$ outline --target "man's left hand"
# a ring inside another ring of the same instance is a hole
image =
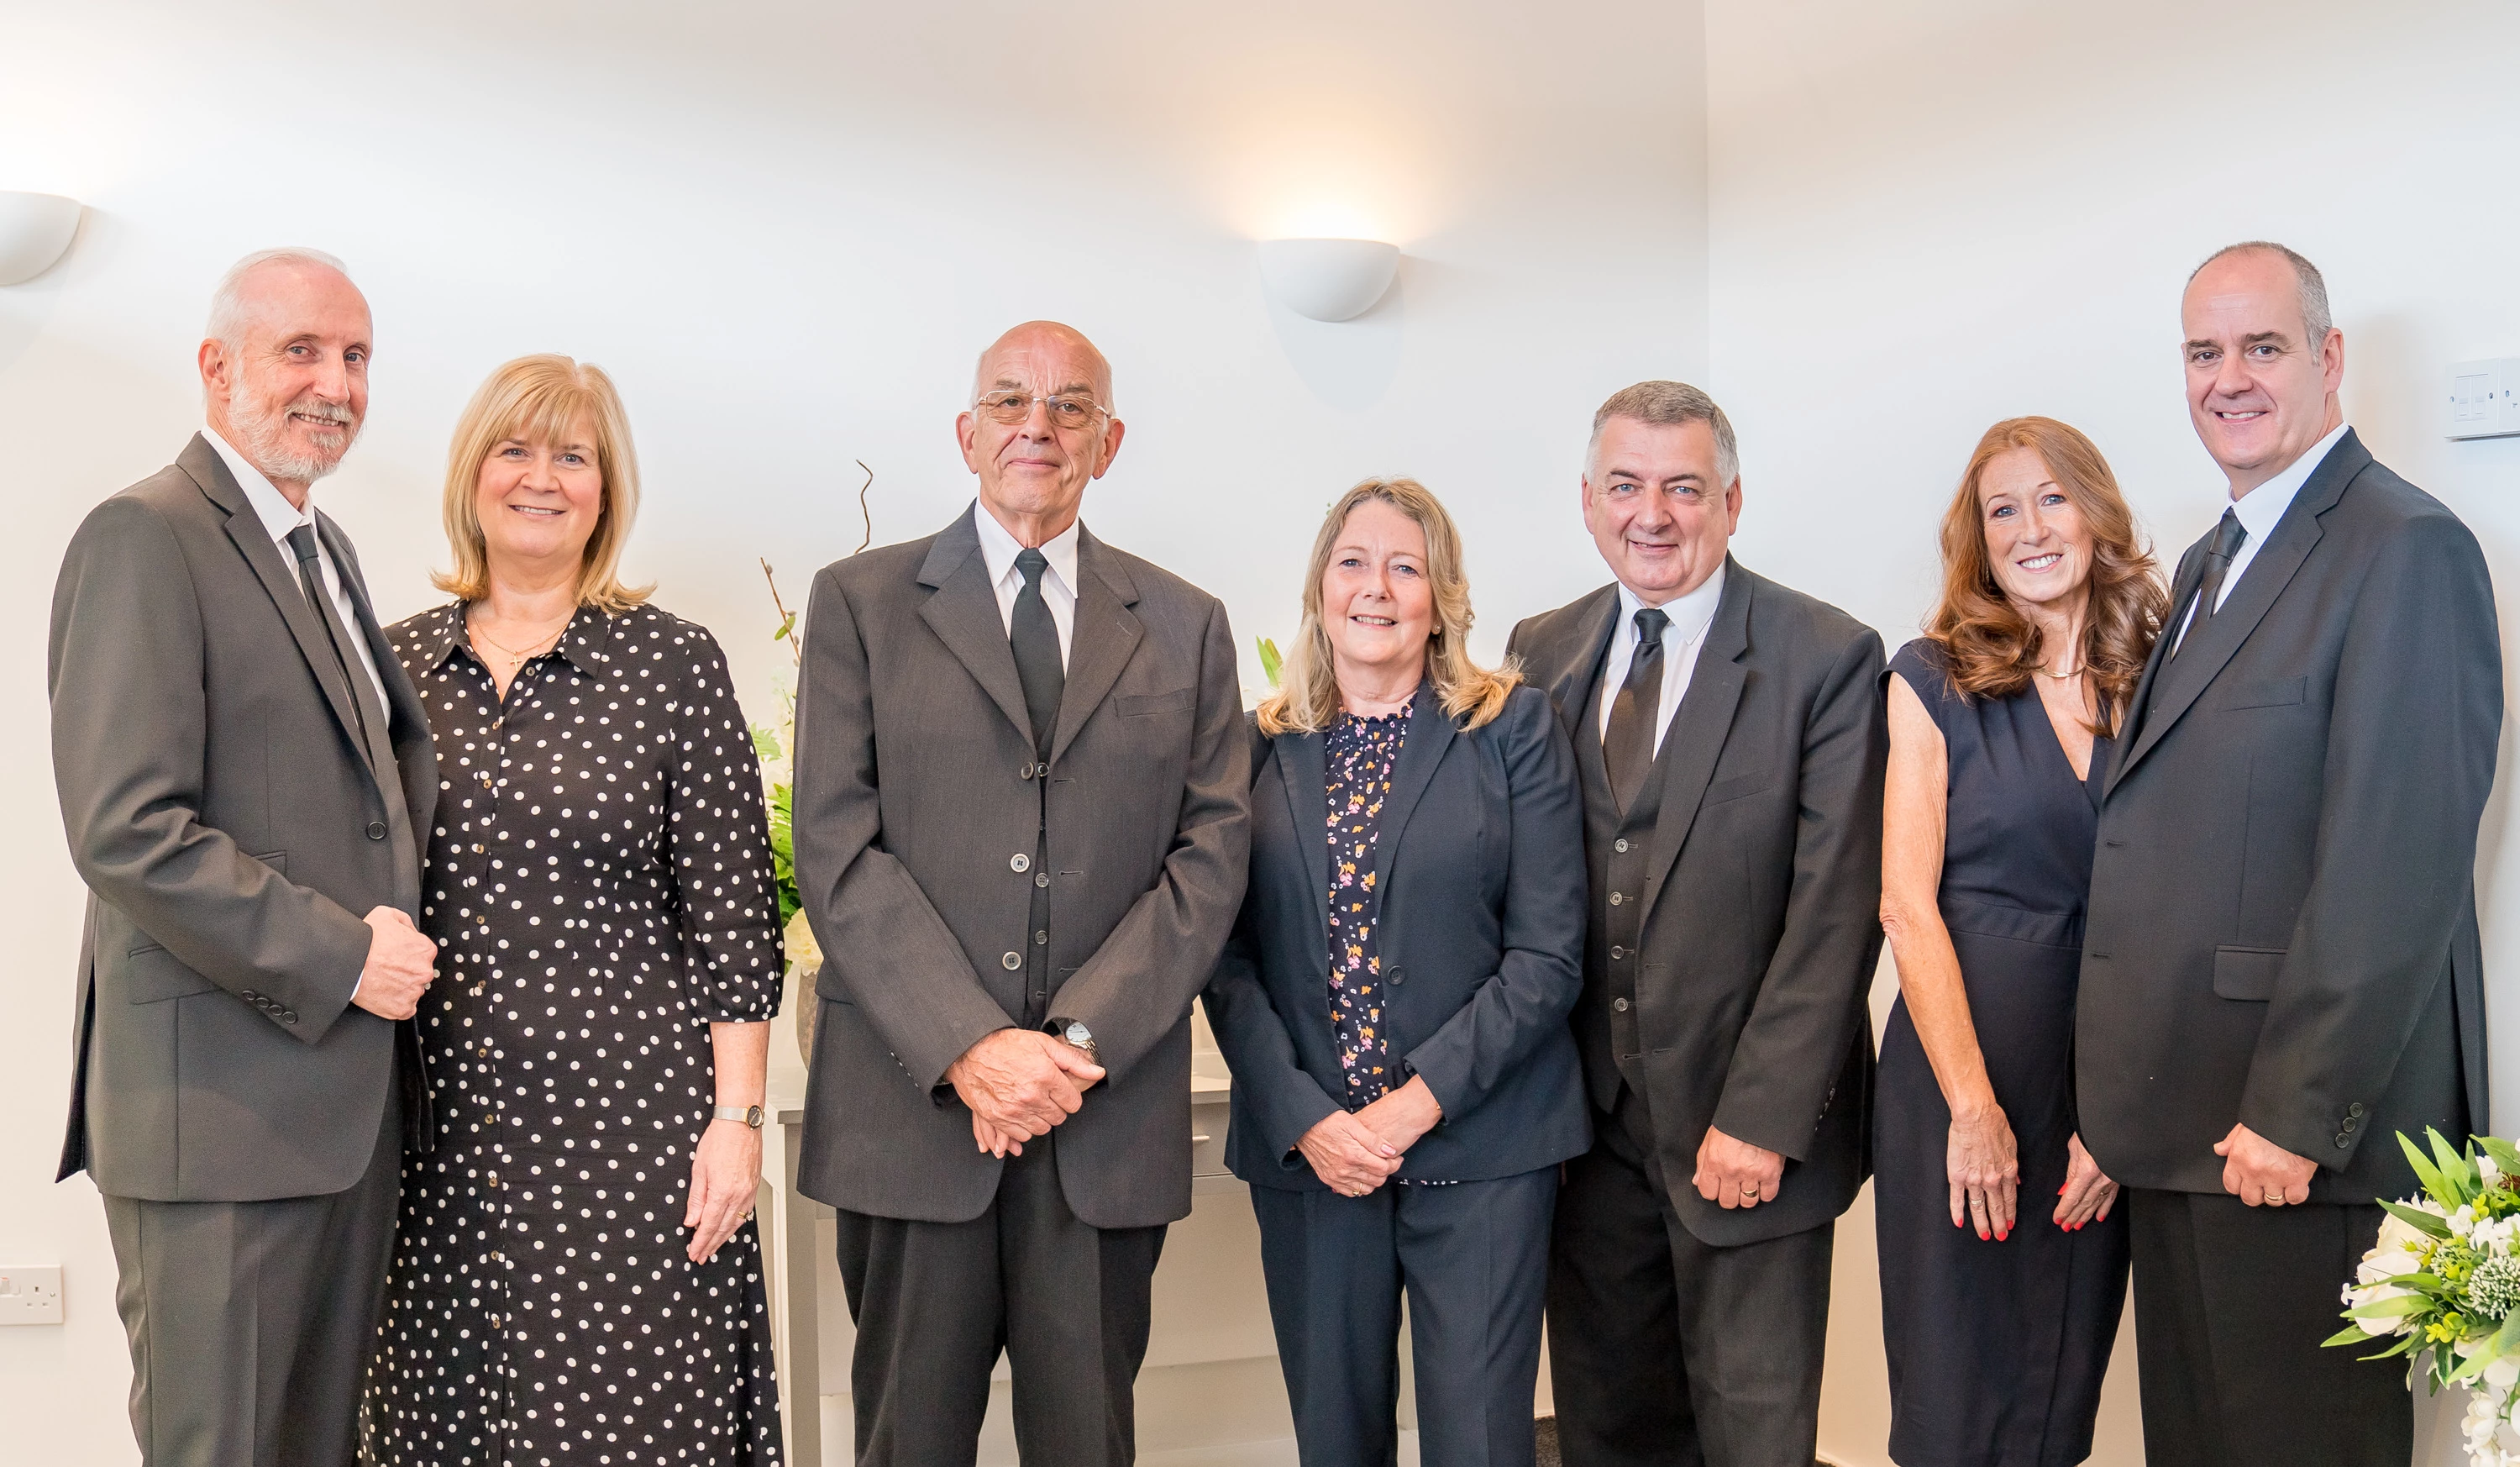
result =
[[[2235,1124],[2226,1138],[2212,1148],[2227,1160],[2222,1178],[2225,1188],[2250,1207],[2299,1205],[2308,1201],[2311,1180],[2317,1169],[2317,1163],[2289,1152],[2254,1132],[2244,1124]]]
[[[1779,1154],[1732,1137],[1710,1125],[1697,1153],[1693,1182],[1702,1197],[1728,1210],[1753,1207],[1778,1198],[1784,1159]]]

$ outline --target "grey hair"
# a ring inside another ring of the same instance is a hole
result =
[[[2242,252],[2264,252],[2275,254],[2288,263],[2295,272],[2300,311],[2305,327],[2307,348],[2318,351],[2334,326],[2323,276],[2308,258],[2280,243],[2259,240],[2233,244],[2217,251],[2198,265],[2188,278],[2189,285],[2207,267],[2227,256]]]
[[[1717,471],[1725,489],[1738,480],[1737,441],[1732,425],[1723,410],[1700,389],[1677,381],[1655,380],[1635,384],[1612,394],[1595,414],[1586,458],[1588,477],[1604,427],[1614,418],[1624,418],[1658,427],[1674,427],[1696,421],[1708,424],[1715,441]]]
[[[241,258],[224,273],[214,290],[204,336],[233,347],[244,325],[245,310],[244,286],[247,279],[262,265],[277,263],[310,265],[329,269],[348,279],[345,263],[332,254],[302,247],[282,247],[254,252]]]

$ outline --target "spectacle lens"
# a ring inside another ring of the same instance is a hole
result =
[[[1031,394],[1012,390],[1001,390],[983,394],[975,404],[976,409],[995,422],[1007,426],[1017,426],[1029,420],[1036,400],[1044,406],[1051,421],[1057,428],[1070,430],[1085,428],[1098,414],[1106,414],[1108,410],[1087,398],[1058,395],[1037,398]]]

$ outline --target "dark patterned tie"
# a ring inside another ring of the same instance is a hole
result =
[[[1634,804],[1653,761],[1659,696],[1664,678],[1663,633],[1670,620],[1665,612],[1644,607],[1634,615],[1638,642],[1624,682],[1615,698],[1603,744],[1604,759],[1614,795],[1623,812]]]
[[[2247,539],[2247,532],[2233,510],[2227,508],[2219,522],[2214,540],[2207,550],[2203,576],[2199,585],[2193,615],[2173,651],[2173,658],[2200,631],[2217,610],[2221,592],[2232,561]]]
[[[307,524],[292,528],[287,537],[296,559],[299,583],[313,613],[323,626],[351,702],[362,745],[366,747],[370,737],[365,675],[352,671],[344,644],[347,636],[330,597],[325,592],[318,557],[318,543],[315,527]]]
[[[1046,761],[1050,754],[1064,683],[1064,671],[1057,629],[1040,588],[1048,562],[1039,549],[1022,549],[1014,562],[1024,580],[1012,611],[1010,639],[1038,755]]]

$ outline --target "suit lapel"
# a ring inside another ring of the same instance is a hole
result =
[[[1380,819],[1374,853],[1374,889],[1377,904],[1389,891],[1391,869],[1404,829],[1456,735],[1454,719],[1442,708],[1435,688],[1430,680],[1422,682],[1413,701],[1412,714],[1392,775],[1392,787]]]
[[[1665,736],[1657,772],[1662,784],[1653,841],[1649,849],[1642,920],[1647,920],[1688,834],[1727,739],[1743,688],[1747,670],[1740,661],[1749,651],[1747,624],[1753,596],[1752,578],[1728,558],[1724,592],[1680,706]]]
[[[1078,548],[1078,584],[1067,669],[1050,759],[1054,766],[1111,690],[1143,637],[1145,628],[1129,608],[1138,600],[1135,588],[1123,566],[1090,532],[1080,528]]]
[[[1286,802],[1317,913],[1316,929],[1327,940],[1328,916],[1328,818],[1325,735],[1319,733],[1289,733],[1274,738],[1280,784]]]
[[[1579,745],[1588,737],[1598,744],[1598,721],[1593,715],[1600,666],[1609,647],[1621,602],[1615,582],[1586,597],[1557,665],[1548,670],[1546,688],[1570,739]]]
[[[1032,731],[1007,630],[979,547],[972,516],[980,512],[976,503],[935,539],[920,573],[919,582],[934,591],[920,607],[920,617],[971,675],[1029,745]]]
[[[2183,552],[2170,597],[2169,621],[2154,643],[2136,689],[2120,720],[2121,736],[2115,743],[2102,793],[2103,800],[2125,771],[2148,722],[2144,713],[2170,653],[2173,636],[2181,622],[2182,611],[2201,583],[2205,546],[2211,532]]]
[[[198,434],[179,457],[178,463],[213,502],[227,512],[225,530],[271,598],[329,705],[344,736],[374,779],[377,771],[373,753],[362,740],[351,692],[327,632],[260,517],[214,448]]]
[[[2151,680],[2158,695],[2116,776],[2121,779],[2149,753],[2209,686],[2262,619],[2322,536],[2318,518],[2333,508],[2350,482],[2371,459],[2349,431],[2307,481],[2268,540],[2215,614],[2195,626],[2188,646],[2164,661]],[[2176,631],[2176,620],[2164,642]]]

